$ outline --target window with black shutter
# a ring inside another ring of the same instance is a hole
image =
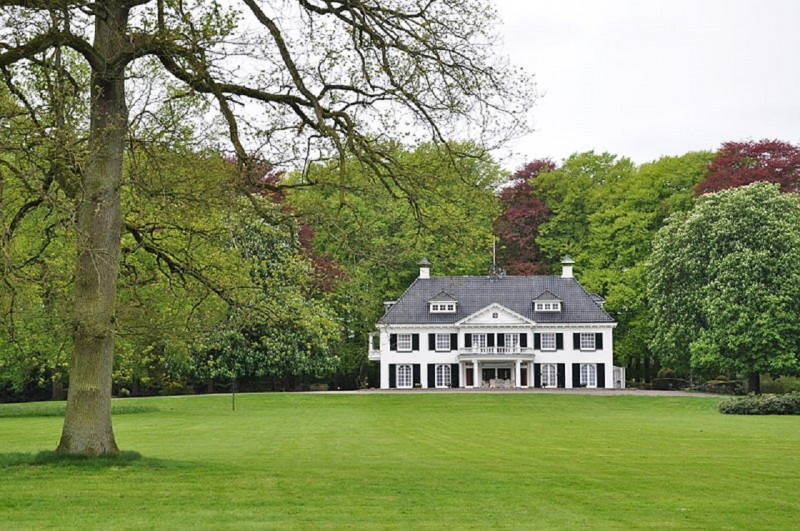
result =
[[[565,388],[566,375],[565,364],[557,364],[557,384],[559,388]]]
[[[572,363],[572,388],[578,388],[581,386],[580,381],[580,364],[576,363]]]
[[[528,333],[523,333],[521,334],[520,335],[520,347],[523,348],[527,348],[528,346]]]
[[[436,347],[436,334],[430,333],[428,335],[428,350],[433,351],[435,351]]]
[[[460,388],[459,371],[459,364],[451,364],[451,388]]]
[[[397,349],[397,334],[390,334],[390,350],[392,351],[396,351]]]
[[[505,345],[505,334],[497,334],[497,347],[504,347]]]
[[[420,349],[420,341],[419,334],[412,334],[412,350],[415,351],[419,351]]]
[[[541,334],[539,333],[534,333],[534,349],[541,349]]]
[[[396,388],[396,364],[389,364],[389,388]]]
[[[573,333],[573,349],[576,350],[580,350],[580,333]]]
[[[541,386],[541,364],[535,363],[534,366],[534,387],[536,388],[540,388]]]
[[[603,348],[603,333],[596,333],[595,336],[595,349],[599,350]]]
[[[472,334],[465,334],[464,338],[465,340],[465,348],[472,348]]]
[[[427,364],[427,378],[428,382],[427,388],[436,388],[435,371],[435,364]]]
[[[597,364],[596,369],[597,367],[597,388],[605,388],[605,364]]]
[[[494,347],[495,345],[495,334],[487,334],[487,347]]]
[[[452,333],[450,337],[450,350],[457,350],[458,348],[458,334],[456,333]]]
[[[420,364],[413,364],[413,383],[415,387],[421,385],[421,368]]]
[[[563,350],[564,348],[564,334],[562,333],[557,333],[556,336],[556,350]]]

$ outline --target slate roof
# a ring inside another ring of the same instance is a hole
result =
[[[561,301],[561,299],[556,296],[551,292],[547,289],[546,289],[532,300],[536,301]]]
[[[463,319],[493,303],[497,303],[538,323],[614,323],[613,319],[574,278],[563,278],[559,276],[465,276],[461,277],[436,277],[425,279],[417,278],[380,320],[378,324],[451,324]],[[458,302],[457,313],[429,313],[428,301],[442,292],[452,295]],[[533,312],[533,299],[548,290],[553,296],[562,301],[562,312]]]
[[[445,291],[441,291],[427,302],[432,302],[445,301],[449,302],[453,301],[457,301],[457,299]]]

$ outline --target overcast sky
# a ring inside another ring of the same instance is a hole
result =
[[[592,150],[627,156],[639,164],[666,155],[679,155],[692,150],[717,149],[723,141],[770,138],[800,143],[800,0],[495,0],[503,23],[504,50],[513,62],[534,74],[541,97],[533,111],[535,132],[512,145],[516,155],[504,164],[511,170],[534,158],[549,157],[559,161],[573,152]]]

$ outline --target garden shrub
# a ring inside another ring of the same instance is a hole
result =
[[[691,385],[687,380],[671,377],[658,377],[652,381],[652,389],[657,390],[678,390],[687,388]]]
[[[795,393],[800,393],[800,378],[788,376],[784,376],[772,379],[768,376],[763,376],[761,383],[761,391],[764,393],[778,394]]]
[[[792,393],[793,394],[775,395],[771,394],[753,395],[749,395],[745,397],[733,398],[725,400],[719,404],[719,412],[726,414],[759,415],[800,415],[800,394]]]
[[[741,395],[745,394],[744,382],[740,380],[716,379],[697,386],[696,390],[703,392],[722,394],[728,394]]]
[[[676,375],[674,370],[670,368],[663,368],[658,371],[656,378],[659,379],[672,379],[676,378]]]

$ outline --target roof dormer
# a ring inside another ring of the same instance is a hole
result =
[[[534,312],[561,312],[563,301],[551,292],[547,289],[533,299]]]
[[[456,313],[458,302],[453,296],[444,291],[442,291],[428,301],[429,311],[431,313]]]

